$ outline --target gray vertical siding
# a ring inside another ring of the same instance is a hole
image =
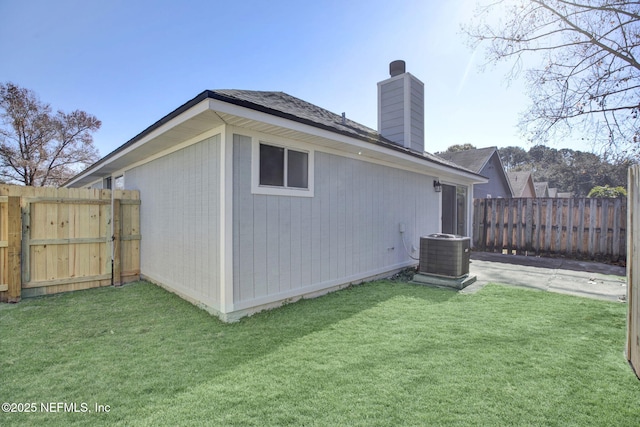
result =
[[[494,198],[500,197],[505,198],[513,197],[506,180],[506,176],[499,159],[497,151],[495,152],[487,163],[487,165],[479,173],[489,179],[488,183],[474,185],[473,196],[475,198],[485,198],[489,195]]]
[[[411,85],[410,89],[411,97],[411,147],[408,147],[416,151],[422,153],[424,149],[424,86],[416,78],[412,77],[410,78]]]
[[[396,143],[421,153],[424,149],[424,86],[418,79],[410,75],[402,75],[404,77],[382,83],[380,87],[380,132],[383,136]],[[408,114],[410,129],[406,129],[405,118]],[[408,93],[409,99],[404,99]],[[407,85],[408,92],[404,92]],[[408,100],[408,105],[404,104]]]
[[[381,117],[380,130],[381,135],[398,144],[405,146],[404,136],[404,79],[398,79],[382,84],[380,90],[380,113]]]
[[[234,308],[241,309],[291,296],[356,280],[412,262],[404,249],[399,230],[400,221],[405,224],[407,246],[419,245],[419,236],[439,231],[437,194],[433,191],[431,177],[321,152],[315,152],[315,196],[311,198],[251,194],[251,138],[234,135],[233,168],[233,210]]]
[[[151,279],[214,308],[218,310],[220,289],[219,220],[220,210],[219,193],[220,135],[213,137],[134,168],[126,172],[126,188],[139,190],[143,199],[140,212],[143,237],[141,241],[141,273]]]

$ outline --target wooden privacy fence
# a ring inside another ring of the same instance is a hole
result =
[[[139,215],[140,201],[138,191],[114,190],[113,198],[110,190],[38,188],[0,185],[0,302],[17,302],[22,297],[42,295],[123,283],[139,279],[139,244],[140,238]]]
[[[542,255],[561,255],[575,258],[606,259],[610,261],[618,261],[626,259],[626,221],[627,201],[623,199],[591,198],[494,198],[490,199],[474,199],[473,236],[475,249],[484,251]]]
[[[628,305],[627,338],[626,353],[627,359],[635,372],[640,377],[640,166],[636,165],[629,168],[628,181],[628,207],[628,222],[629,228],[627,244],[627,252],[628,256],[627,269],[627,297]]]

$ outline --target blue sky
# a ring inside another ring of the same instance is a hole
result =
[[[431,1],[427,0],[271,1],[174,1],[0,0],[0,82],[12,82],[35,91],[42,100],[63,111],[81,109],[97,116],[104,124],[93,138],[102,156],[107,154],[205,89],[240,89],[282,91],[377,129],[377,82],[388,78],[388,64],[395,59],[405,59],[408,71],[425,83],[426,149],[431,152],[443,151],[452,144],[473,143],[476,147],[518,145],[528,148],[527,143],[519,137],[516,125],[519,113],[525,109],[528,100],[522,83],[504,84],[505,67],[479,73],[477,64],[484,59],[481,51],[475,55],[467,46],[458,26],[470,18],[474,0]]]

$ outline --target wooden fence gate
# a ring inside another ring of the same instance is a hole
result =
[[[495,198],[491,199],[474,199],[473,236],[475,249],[484,251],[539,255],[560,255],[577,258],[604,259],[611,261],[620,261],[626,259],[626,243],[627,201],[623,199],[589,198]]]
[[[640,165],[636,165],[629,168],[628,185],[628,224],[629,230],[627,244],[627,251],[628,255],[627,262],[627,297],[628,305],[627,338],[626,353],[627,359],[635,372],[640,377]]]
[[[2,185],[0,191],[0,302],[17,302],[21,298],[123,283],[139,279],[139,243],[140,239],[139,216],[140,199],[137,191],[115,190],[112,197],[111,190],[66,189],[23,187]]]

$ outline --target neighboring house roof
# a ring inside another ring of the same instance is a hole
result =
[[[455,163],[477,173],[480,173],[490,159],[493,153],[497,151],[497,147],[486,147],[488,148],[473,149],[454,152],[447,152],[439,153],[438,156],[444,159]]]
[[[65,186],[72,185],[77,186],[87,184],[101,176],[106,176],[132,162],[115,161],[137,149],[138,156],[129,156],[138,161],[172,146],[181,140],[194,137],[216,125],[229,124],[241,127],[249,126],[260,131],[284,133],[286,126],[272,120],[269,125],[257,125],[261,118],[238,109],[242,107],[258,113],[263,113],[341,135],[357,139],[399,153],[414,157],[449,170],[456,170],[463,175],[478,182],[487,181],[474,171],[428,153],[418,153],[401,146],[383,137],[376,131],[342,116],[282,92],[238,90],[206,90],[150,126],[142,132],[67,182]],[[140,149],[140,146],[152,139],[160,140],[155,149]],[[168,136],[160,139],[161,133]]]
[[[532,179],[531,172],[527,171],[509,171],[507,173],[513,192],[513,197],[522,197],[535,196],[535,190]],[[529,190],[527,193],[527,188]]]
[[[549,193],[548,182],[534,182],[535,191],[536,193],[536,197],[549,197]]]
[[[449,152],[439,153],[438,156],[468,169],[481,175],[486,176],[490,175],[485,169],[489,164],[493,156],[495,156],[494,165],[499,169],[498,176],[504,184],[506,193],[504,197],[510,197],[515,193],[507,176],[501,159],[497,147],[490,147],[466,150],[455,152]]]
[[[574,196],[573,192],[558,192],[557,194],[557,198],[570,198],[574,197]]]
[[[558,189],[556,188],[550,188],[548,189],[549,195],[549,197],[556,198],[558,193]]]

